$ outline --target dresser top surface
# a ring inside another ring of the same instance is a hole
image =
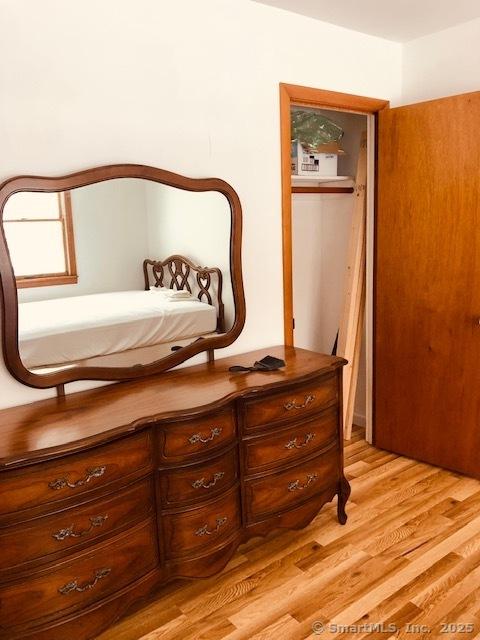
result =
[[[308,379],[332,371],[346,363],[343,359],[291,347],[277,346],[220,359],[213,362],[184,368],[135,381],[118,383],[87,391],[70,394],[64,397],[45,400],[0,411],[0,468],[8,469],[29,461],[37,461],[104,442],[159,420],[187,417],[210,409],[214,409],[234,398]],[[230,373],[229,368],[235,365],[249,366],[269,354],[286,361],[286,367],[273,372]]]

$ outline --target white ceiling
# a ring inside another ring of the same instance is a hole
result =
[[[400,42],[405,42],[480,17],[480,0],[253,0],[261,3],[283,9],[357,31]]]

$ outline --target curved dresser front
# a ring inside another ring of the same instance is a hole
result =
[[[90,639],[171,578],[207,577],[221,570],[239,545],[251,536],[264,535],[276,527],[299,528],[306,526],[324,504],[338,495],[338,516],[341,523],[346,522],[345,505],[350,490],[343,473],[341,399],[343,359],[280,346],[132,382],[120,384],[0,412],[2,435],[0,465],[0,638],[52,640],[63,638]],[[228,373],[230,365],[249,364],[268,353],[286,360],[286,369],[267,373]]]

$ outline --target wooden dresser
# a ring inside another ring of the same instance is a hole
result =
[[[338,495],[338,518],[344,524],[349,487],[343,473],[341,391],[342,359],[291,348],[275,347],[155,376],[1,411],[0,472],[0,639],[92,639],[134,605],[174,577],[205,577],[221,570],[241,543],[253,536],[265,534],[276,527],[299,528],[306,526],[324,504]],[[286,368],[275,372],[229,373],[230,365],[248,365],[268,354],[286,359]]]

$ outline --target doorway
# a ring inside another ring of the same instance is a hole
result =
[[[372,439],[372,381],[373,375],[372,348],[373,255],[375,114],[389,105],[386,101],[292,85],[280,84],[282,175],[282,205],[285,344],[328,353],[332,351],[339,322],[344,295],[348,244],[352,215],[356,166],[359,147],[358,140],[363,128],[367,129],[367,165],[366,294],[364,351],[359,379],[356,420],[365,426],[368,441]],[[336,122],[345,132],[345,156],[338,159],[340,179],[316,181],[316,187],[304,187],[314,183],[292,175],[291,154],[291,117],[296,109],[312,110]]]

